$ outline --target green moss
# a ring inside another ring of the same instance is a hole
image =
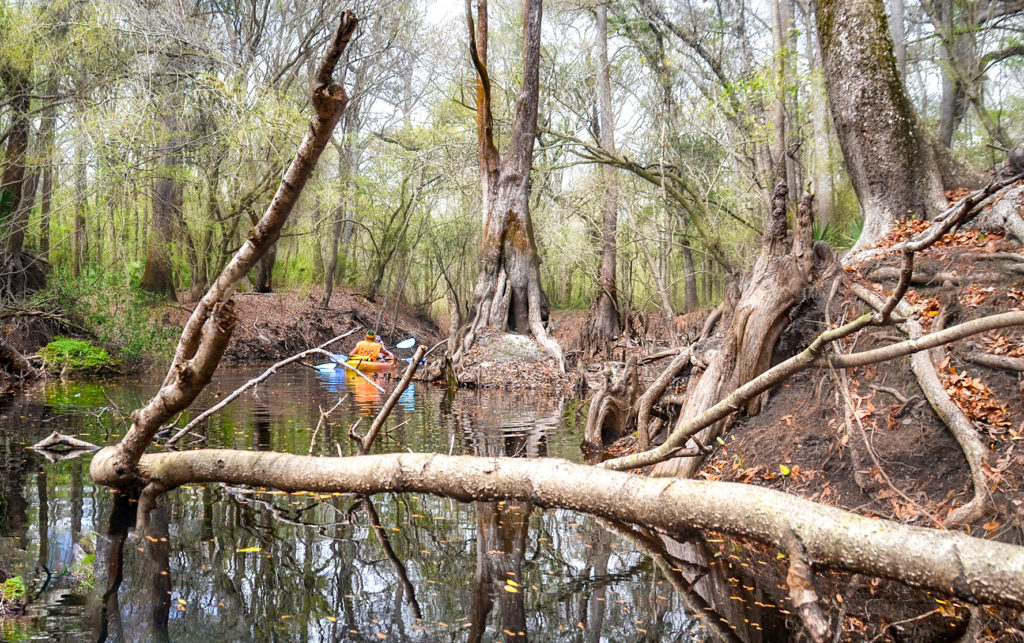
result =
[[[116,363],[104,349],[100,348],[85,340],[62,337],[58,337],[38,352],[49,367],[58,370],[66,369],[77,371],[85,371],[97,373],[116,368]]]
[[[14,602],[20,600],[25,594],[25,586],[21,576],[14,576],[9,578],[4,582],[1,596],[3,602]]]

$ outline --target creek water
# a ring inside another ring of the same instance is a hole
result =
[[[145,534],[134,532],[134,501],[91,483],[88,456],[52,462],[25,448],[55,430],[99,444],[111,444],[125,432],[129,413],[156,390],[157,377],[94,383],[55,383],[0,401],[0,439],[4,457],[0,498],[0,580],[5,581],[6,613],[0,616],[2,640],[63,641],[203,640],[362,641],[570,640],[587,641],[682,640],[773,640],[766,630],[784,637],[785,617],[763,606],[759,593],[714,560],[700,535],[681,543],[568,511],[544,509],[524,503],[463,503],[420,494],[380,494],[367,500],[343,494],[283,494],[265,490],[206,485],[181,488],[163,496]],[[585,412],[580,402],[551,395],[464,391],[448,400],[439,388],[415,383],[402,397],[374,451],[430,451],[514,457],[551,456],[579,461]],[[184,444],[278,451],[334,457],[354,451],[347,431],[359,419],[366,428],[382,403],[380,393],[357,377],[299,369],[278,374],[199,425]],[[192,408],[205,409],[262,371],[251,367],[222,369]],[[16,584],[26,586],[18,599]]]

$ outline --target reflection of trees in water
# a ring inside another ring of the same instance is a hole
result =
[[[258,403],[253,406],[252,412],[253,414],[253,449],[259,451],[267,451],[271,450],[271,418],[270,411],[265,404]]]
[[[529,587],[522,572],[533,505],[527,502],[475,502],[477,512],[476,561],[473,579],[473,600],[469,641],[480,641],[487,628],[490,613],[496,602],[499,608],[498,628],[507,640],[527,641],[526,597]],[[548,430],[556,426],[561,412],[553,423],[538,418],[535,412],[527,411],[516,414],[502,408],[503,420],[500,424],[472,422],[469,414],[458,415],[456,420],[471,454],[481,456],[510,457],[537,457],[546,454],[546,435]],[[495,411],[477,406],[478,413],[486,414]]]
[[[557,625],[573,628],[580,640],[636,640],[641,626],[651,639],[694,633],[669,587],[670,576],[591,519],[565,510],[537,511],[526,503],[469,505],[431,496],[385,494],[372,498],[377,518],[349,510],[360,501],[352,498],[230,492],[202,485],[165,494],[161,501],[166,519],[170,574],[158,574],[149,558],[151,541],[132,537],[123,545],[123,585],[106,603],[107,640],[135,640],[163,632],[172,639],[243,640],[278,638],[314,640],[375,639],[378,632],[395,640],[449,638],[437,621],[446,621],[452,630],[470,622],[464,634],[483,640],[503,636],[502,630],[532,633],[535,638],[562,638]],[[462,392],[454,400],[426,408],[405,429],[413,450],[455,450],[499,456],[537,456],[565,446],[560,426],[562,407],[560,400]],[[27,480],[33,469],[23,470],[18,485],[49,519],[45,534],[52,552],[58,549],[56,533],[81,535],[104,523],[112,511],[111,495],[91,491],[83,464],[62,463],[46,475]],[[253,400],[230,416],[196,428],[217,440],[243,439],[259,448],[308,448],[310,424],[270,403]],[[116,532],[104,537],[96,559],[98,597],[105,590],[111,546],[121,537]],[[396,561],[400,561],[424,620],[417,623],[417,613]],[[349,420],[339,413],[335,437],[345,441]],[[693,582],[695,569],[670,559]],[[520,583],[517,593],[504,590],[508,578]],[[157,584],[172,581],[173,596]],[[187,602],[178,614],[178,598]],[[29,506],[27,520],[38,513]]]
[[[108,547],[101,549],[98,544],[96,559],[97,563],[104,559],[106,572],[105,576],[97,575],[97,580],[105,577],[104,591],[99,612],[98,641],[125,641],[119,597],[119,591],[124,579],[124,546],[130,530],[134,525],[136,518],[136,510],[137,504],[134,497],[130,497],[124,493],[115,493],[113,497],[111,512],[105,534],[108,540]]]

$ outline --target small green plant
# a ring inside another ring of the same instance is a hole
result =
[[[50,367],[59,370],[67,369],[77,371],[101,372],[111,370],[116,367],[116,363],[105,350],[94,345],[89,341],[59,336],[38,352]]]
[[[6,603],[19,601],[25,594],[25,586],[21,576],[14,576],[9,578],[4,582],[2,592],[2,601]]]

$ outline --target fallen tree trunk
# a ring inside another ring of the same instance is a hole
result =
[[[184,484],[219,482],[277,488],[281,490],[354,493],[413,492],[435,494],[463,501],[520,500],[543,506],[569,509],[678,534],[695,527],[746,537],[780,548],[791,534],[800,540],[814,565],[892,579],[968,601],[1024,608],[1024,548],[969,536],[865,517],[768,489],[744,484],[673,479],[654,479],[546,458],[526,459],[428,454],[394,454],[328,458],[275,453],[208,449],[187,452],[146,454],[139,460],[138,472],[152,484],[167,490]],[[90,469],[96,482],[111,485],[119,481],[110,449],[95,455]]]

